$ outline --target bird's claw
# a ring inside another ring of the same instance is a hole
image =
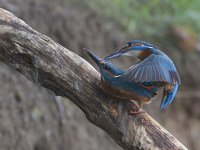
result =
[[[134,111],[136,110],[130,110],[129,113],[131,115],[136,115],[140,114],[145,113],[145,111],[138,109],[140,110]]]

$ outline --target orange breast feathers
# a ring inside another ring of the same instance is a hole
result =
[[[149,50],[145,50],[145,51],[140,52],[137,57],[141,60],[145,59],[146,58],[153,53]]]

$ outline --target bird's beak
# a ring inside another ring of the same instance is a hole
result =
[[[85,48],[83,48],[87,53],[93,60],[98,66],[100,66],[102,61],[104,60],[102,59],[87,49]]]
[[[119,57],[127,52],[127,48],[130,47],[126,45],[126,46],[123,47],[119,50],[105,57],[105,60],[108,60],[114,58]]]
[[[111,54],[106,57],[105,56],[105,60],[108,60],[114,58],[119,57],[123,55],[125,56],[138,57],[139,53],[143,50],[146,49],[151,48],[153,47],[147,46],[142,45],[140,46],[136,46],[132,47],[128,46],[125,46],[121,49]]]

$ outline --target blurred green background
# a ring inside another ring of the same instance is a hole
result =
[[[200,44],[199,40],[200,26],[200,1],[196,0],[187,1],[183,0],[172,1],[168,0],[158,1],[160,0],[112,0],[108,1],[104,0],[56,0],[0,0],[1,7],[10,11],[23,20],[36,30],[50,37],[62,45],[78,54],[90,62],[93,63],[81,49],[85,47],[92,50],[101,57],[104,57],[117,49],[127,42],[136,39],[147,41],[157,46],[171,57],[174,61],[181,75],[182,84],[175,100],[168,108],[163,111],[159,111],[160,100],[160,96],[149,105],[143,108],[186,146],[190,149],[198,150],[200,146],[200,100],[200,81],[199,77],[200,71]],[[1,84],[0,89],[0,146],[2,150],[13,149],[18,150],[62,150],[66,149],[71,150],[120,150],[121,148],[103,131],[89,123],[82,112],[68,100],[59,97],[55,97],[53,93],[39,86],[32,83],[20,74],[10,69],[1,62],[0,73],[0,80]],[[125,57],[112,61],[120,67],[125,68],[131,65],[134,61],[130,58]],[[60,109],[57,108],[61,105]]]

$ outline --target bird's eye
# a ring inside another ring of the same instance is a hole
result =
[[[125,49],[131,46],[131,45],[130,41],[129,43],[127,43],[121,48],[124,49]]]
[[[109,68],[109,67],[105,65],[104,68],[106,70],[110,69]]]
[[[127,47],[129,47],[133,44],[130,42],[129,42],[127,43]]]
[[[125,44],[127,45],[125,46],[129,47],[135,44],[133,42],[129,42]]]

